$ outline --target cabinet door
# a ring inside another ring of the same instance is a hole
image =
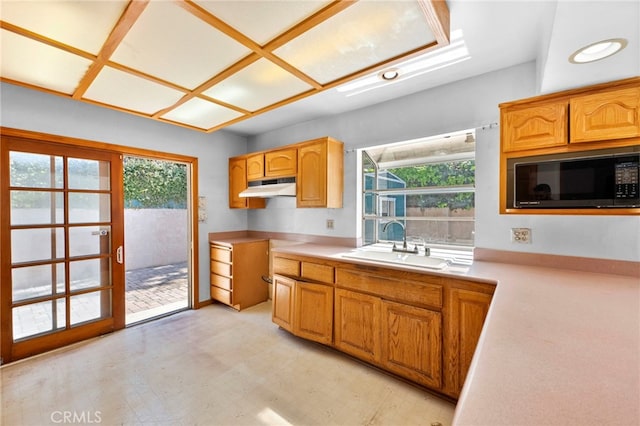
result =
[[[568,129],[567,102],[554,103],[510,110],[503,110],[501,114],[502,120],[501,128],[503,145],[503,151],[508,152],[567,145],[568,139]]]
[[[379,364],[380,360],[380,320],[381,298],[341,289],[335,289],[335,348],[372,363]]]
[[[297,149],[293,148],[267,152],[265,155],[265,177],[290,177],[296,175],[297,167]]]
[[[447,359],[449,376],[449,386],[452,391],[452,396],[459,396],[471,363],[491,301],[492,295],[468,290],[453,288],[450,292],[450,316],[449,320],[450,330],[446,343],[449,354]]]
[[[640,136],[640,87],[634,87],[572,98],[570,102],[571,114],[571,121],[570,126],[572,143],[628,138]]]
[[[326,285],[296,281],[294,300],[295,298],[294,310],[295,316],[293,333],[298,336],[304,338],[324,344],[331,344],[333,340],[333,295],[334,287]]]
[[[324,207],[327,203],[327,146],[326,142],[319,142],[299,148],[298,153],[297,203],[297,207]]]
[[[263,178],[265,170],[264,167],[264,154],[260,153],[262,154],[253,155],[247,158],[247,169],[246,173],[247,177],[247,180],[258,180]]]
[[[442,378],[442,320],[440,312],[415,307],[382,300],[382,367],[414,381],[436,389],[441,388]]]
[[[272,321],[287,331],[293,332],[293,327],[294,319],[293,315],[294,311],[294,299],[295,281],[289,278],[283,277],[278,275],[274,275],[273,280],[273,296]]]

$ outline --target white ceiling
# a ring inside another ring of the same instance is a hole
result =
[[[451,17],[451,30],[462,29],[471,58],[455,65],[408,80],[350,97],[332,89],[231,126],[225,129],[249,135],[257,134],[289,125],[364,107],[495,70],[530,61],[537,61],[541,69],[538,83],[539,93],[547,93],[640,75],[640,0],[539,1],[517,0],[485,1],[481,0],[447,0]],[[568,58],[575,50],[596,41],[620,37],[628,39],[627,49],[611,57],[594,63],[577,65],[569,63]]]
[[[338,114],[484,73],[534,60],[539,67],[538,88],[544,93],[640,75],[640,0],[540,1],[514,0],[493,1],[473,0],[447,0],[451,32],[461,31],[470,57],[451,66],[417,76],[402,75],[397,80],[354,95],[339,91],[330,83],[370,66],[373,72],[394,65],[393,55],[411,54],[416,47],[426,52],[435,35],[415,17],[415,6],[428,0],[364,1],[326,17],[326,25],[308,26],[269,49],[262,49],[328,5],[345,4],[326,0],[228,1],[196,0],[192,2],[153,1],[134,18],[130,29],[108,53],[109,34],[129,3],[125,0],[93,1],[34,1],[0,0],[2,80],[97,104],[107,106],[201,130],[222,128],[248,136],[325,116]],[[599,40],[620,37],[628,39],[628,47],[617,55],[591,64],[570,64],[567,59],[576,49]],[[319,93],[288,102],[311,88],[322,89]],[[367,33],[377,24],[391,26]],[[271,111],[268,106],[283,104]],[[233,28],[221,31],[227,23]],[[332,43],[320,44],[330,37]]]

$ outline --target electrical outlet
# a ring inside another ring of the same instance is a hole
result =
[[[511,243],[531,244],[531,228],[511,228]]]
[[[326,222],[326,228],[329,229],[334,229],[334,220],[332,219],[327,219]]]

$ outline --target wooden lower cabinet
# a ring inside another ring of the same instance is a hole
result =
[[[272,321],[284,329],[300,337],[325,344],[331,344],[333,340],[333,310],[334,306],[333,287],[328,285],[304,282],[278,275],[274,275],[274,288],[272,314]]]
[[[381,329],[382,339],[382,366],[386,369],[399,375],[434,389],[440,389],[442,382],[442,320],[440,312],[425,309],[387,301],[382,301],[382,325]]]
[[[293,332],[293,325],[294,319],[293,315],[294,311],[294,296],[295,280],[285,277],[277,275],[274,275],[273,280],[273,290],[272,321],[287,331]]]
[[[380,337],[381,299],[377,297],[338,288],[335,291],[335,316],[334,320],[335,348],[366,361],[377,364],[381,361],[381,341]]]
[[[456,398],[459,396],[470,366],[492,298],[492,291],[483,292],[458,288],[450,288],[449,294],[448,328],[445,341],[445,359],[447,375],[444,392]]]
[[[237,310],[246,308],[268,300],[268,285],[261,277],[268,274],[268,255],[269,245],[268,240],[244,240],[215,241],[210,244],[210,283],[211,299],[226,304]]]
[[[296,335],[332,346],[336,349],[442,394],[457,399],[464,383],[492,298],[495,285],[445,277],[387,269],[382,267],[364,267],[324,261],[310,262],[309,257],[274,258],[274,281],[273,322]],[[317,282],[306,282],[302,275],[306,275]]]
[[[335,292],[335,347],[344,352],[382,367],[392,372],[421,384],[437,389],[441,387],[442,367],[442,320],[440,312],[420,308],[384,300],[378,297],[337,288]]]
[[[333,287],[321,284],[302,282],[296,282],[295,286],[294,301],[294,326],[293,331],[295,335],[314,341],[325,344],[331,344],[333,340],[333,325],[334,291]]]

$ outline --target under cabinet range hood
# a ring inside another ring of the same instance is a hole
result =
[[[295,179],[274,179],[272,180],[268,180],[252,182],[249,182],[249,187],[241,192],[240,192],[239,197],[246,198],[266,198],[284,196],[289,196],[296,197],[296,186]]]

